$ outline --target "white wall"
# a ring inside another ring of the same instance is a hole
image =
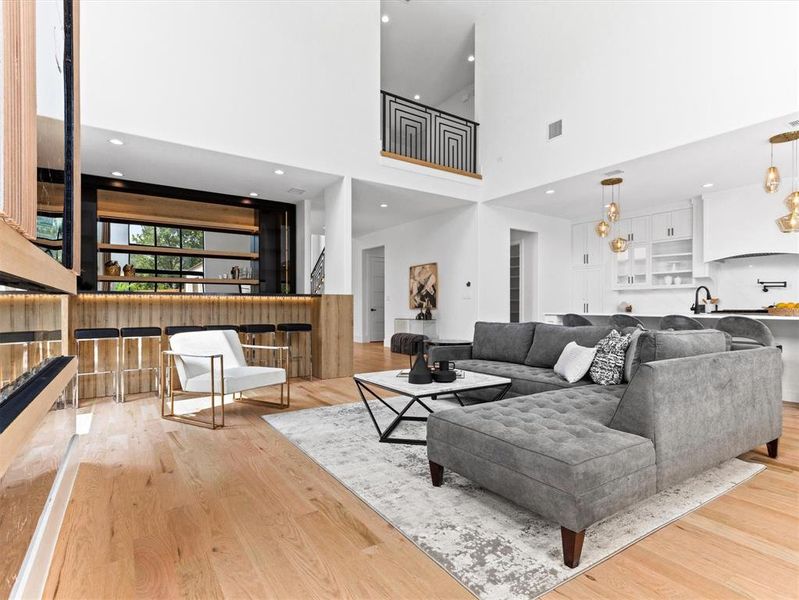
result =
[[[766,1],[732,2],[525,2],[495,1],[486,9],[476,25],[476,120],[481,123],[481,168],[486,179],[487,197],[496,197],[590,171],[788,114],[799,107],[799,3]],[[547,142],[547,123],[563,118],[563,136]]]
[[[471,280],[474,291],[477,278],[477,206],[447,211],[434,216],[365,235],[354,239],[353,249],[355,341],[364,341],[366,336],[365,311],[362,286],[363,276],[363,250],[380,246],[385,247],[385,344],[389,345],[395,318],[415,316],[418,311],[409,307],[409,268],[413,265],[438,262],[439,284],[438,308],[433,311],[440,337],[471,339],[476,315],[475,295],[468,299],[466,282]]]
[[[98,0],[81,4],[81,107],[83,124],[271,162],[440,193],[449,196],[477,199],[483,188],[445,176],[433,177],[413,169],[388,167],[380,159],[380,3],[376,1],[344,1],[238,2],[215,0],[182,3],[176,0],[149,2]]]
[[[537,297],[536,303],[538,314],[532,315],[532,320],[541,320],[544,312],[550,312],[568,302],[570,297],[569,278],[571,259],[571,223],[566,220],[513,209],[481,204],[479,208],[479,245],[478,319],[490,321],[508,321],[510,313],[509,268],[511,230],[537,233],[538,245],[535,264],[526,266],[525,277],[535,277],[535,270],[538,274]]]
[[[474,96],[475,92],[475,88],[474,83],[472,83],[452,95],[437,106],[438,109],[463,117],[470,120],[474,120],[475,106]]]
[[[353,282],[352,249],[352,181],[350,177],[345,177],[324,189],[325,217],[325,294],[351,294]]]

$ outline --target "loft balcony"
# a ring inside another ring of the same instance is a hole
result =
[[[474,178],[482,179],[477,168],[477,137],[478,123],[401,96],[385,91],[381,91],[381,118],[382,156]]]

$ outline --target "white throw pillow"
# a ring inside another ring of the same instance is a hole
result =
[[[576,382],[583,378],[589,370],[595,357],[597,349],[580,346],[573,341],[566,345],[557,362],[554,368],[554,372],[570,383]]]

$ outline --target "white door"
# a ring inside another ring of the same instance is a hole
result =
[[[369,341],[383,341],[384,337],[385,306],[384,305],[385,296],[384,265],[384,257],[370,255],[368,265],[368,280],[369,290],[366,297],[369,303]]]
[[[692,212],[690,208],[684,209],[673,211],[671,215],[671,238],[688,238],[692,237]]]
[[[602,262],[602,256],[601,252],[603,239],[598,236],[595,231],[595,223],[591,222],[584,225],[585,230],[584,232],[586,243],[585,242],[587,258],[586,264],[593,266],[600,265]]]
[[[587,313],[597,313],[602,311],[602,269],[600,268],[586,270],[584,274],[585,296]]]

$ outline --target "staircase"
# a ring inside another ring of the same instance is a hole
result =
[[[325,268],[325,250],[323,249],[319,256],[316,263],[311,272],[311,294],[324,294]]]

